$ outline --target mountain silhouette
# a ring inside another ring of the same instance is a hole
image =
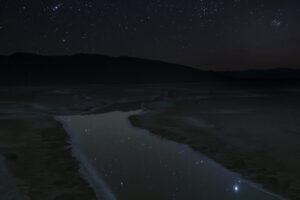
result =
[[[142,59],[129,57],[113,57],[100,55],[86,54],[78,54],[70,56],[45,56],[26,53],[16,53],[9,56],[0,56],[0,63],[1,67],[0,80],[0,85],[29,85],[66,84],[86,84],[109,83],[154,83],[177,82],[207,82],[231,80],[256,80],[261,79],[266,80],[277,79],[300,79],[300,70],[285,69],[263,70],[233,71],[226,71],[220,72],[210,71],[206,71],[186,66],[159,61]]]

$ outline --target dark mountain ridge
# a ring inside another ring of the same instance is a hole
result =
[[[223,75],[224,76],[239,79],[286,79],[300,79],[300,70],[296,69],[288,68],[273,68],[275,69],[257,70],[241,70],[225,71],[221,72]]]
[[[300,70],[281,69],[267,70],[231,71],[223,72],[205,71],[194,68],[181,65],[168,63],[160,61],[150,60],[128,57],[113,57],[100,55],[86,54],[80,54],[69,56],[45,56],[26,53],[16,53],[9,56],[0,56],[0,67],[1,65],[0,82],[1,85],[34,85],[57,84],[86,84],[109,83],[151,83],[174,82],[205,82],[231,80],[259,79],[266,80],[300,79]]]

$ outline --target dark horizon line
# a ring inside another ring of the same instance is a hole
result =
[[[298,65],[292,65],[285,67],[274,67],[263,69],[258,68],[258,67],[243,69],[212,69],[204,69],[208,66],[213,68],[219,66],[225,67],[224,66],[232,67],[234,65],[222,65],[204,64],[201,66],[194,66],[183,64],[176,63],[168,61],[155,59],[138,57],[124,55],[118,56],[114,56],[102,54],[92,53],[76,53],[72,54],[50,55],[42,54],[31,52],[15,52],[7,55],[1,54],[0,53],[0,57],[11,57],[19,55],[39,56],[42,57],[66,57],[87,56],[94,56],[110,58],[114,58],[118,59],[125,58],[138,60],[154,62],[158,62],[168,64],[191,68],[196,69],[201,71],[212,72],[250,72],[257,71],[261,72],[276,71],[284,70],[293,71],[300,71],[300,64]]]

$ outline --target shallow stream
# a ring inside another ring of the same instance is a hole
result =
[[[81,170],[95,190],[100,199],[141,200],[201,200],[235,200],[239,199],[244,200],[269,200],[278,199],[280,198],[261,189],[259,186],[243,180],[236,174],[234,174],[200,153],[196,152],[187,146],[182,144],[163,139],[152,134],[145,130],[133,127],[128,120],[128,116],[140,113],[142,111],[133,111],[129,112],[113,112],[95,115],[73,116],[62,116],[55,118],[63,123],[66,130],[70,135],[72,139],[73,153],[81,163]]]

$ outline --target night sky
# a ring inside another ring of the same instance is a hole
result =
[[[287,67],[300,67],[300,1],[296,0],[30,0],[0,0],[0,54],[11,54],[17,52],[31,52],[46,55],[60,55],[80,53],[102,54],[116,56],[120,55],[162,60],[208,69],[232,69]]]

